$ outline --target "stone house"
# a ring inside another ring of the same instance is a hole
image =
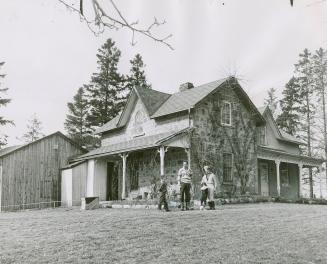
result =
[[[193,171],[193,197],[198,198],[203,165],[209,164],[219,179],[218,195],[245,193],[258,194],[266,196],[276,196],[297,197],[301,195],[301,182],[302,168],[310,166],[320,167],[323,160],[300,155],[299,147],[302,142],[278,128],[268,108],[257,109],[236,79],[231,77],[195,87],[190,83],[181,84],[179,92],[171,94],[135,87],[131,92],[123,111],[95,132],[101,136],[101,147],[72,160],[70,165],[62,169],[62,198],[69,204],[79,203],[80,197],[97,196],[102,200],[137,199],[148,199],[154,197],[156,192],[155,188],[160,174],[165,174],[170,184],[170,195],[174,196],[178,191],[175,184],[178,170],[184,160],[188,161]]]

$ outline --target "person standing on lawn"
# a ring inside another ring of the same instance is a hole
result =
[[[202,179],[205,179],[207,187],[208,195],[208,201],[210,211],[215,209],[214,194],[216,190],[217,186],[217,182],[216,177],[211,171],[210,167],[208,166],[204,166],[204,170],[205,174]]]
[[[208,188],[207,183],[208,179],[207,175],[205,175],[202,177],[201,184],[201,199],[200,210],[204,210],[207,202],[208,192]]]
[[[177,182],[178,180],[178,185],[180,186],[181,204],[181,210],[183,211],[186,210],[184,209],[189,210],[190,202],[190,194],[192,178],[192,172],[190,168],[188,166],[188,162],[186,161],[183,162],[183,167],[179,170],[178,175]]]
[[[158,209],[161,210],[163,204],[164,206],[165,211],[170,211],[168,207],[168,204],[166,199],[167,191],[167,185],[164,174],[163,176],[162,174],[161,176],[159,188],[159,200]]]

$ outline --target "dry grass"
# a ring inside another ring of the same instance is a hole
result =
[[[0,263],[156,263],[327,263],[327,253],[326,249],[327,237],[327,206],[317,206],[286,204],[250,204],[244,205],[224,206],[215,211],[161,212],[154,210],[100,209],[93,211],[54,209],[0,214]]]

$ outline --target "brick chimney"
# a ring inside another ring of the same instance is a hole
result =
[[[180,92],[181,92],[194,88],[194,87],[193,83],[187,82],[182,84],[181,84],[179,88]]]

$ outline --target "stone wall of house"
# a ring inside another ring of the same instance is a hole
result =
[[[239,115],[240,111],[246,124],[251,124],[251,128],[255,130],[255,123],[250,121],[253,115],[240,100],[236,93],[233,91],[232,87],[226,86],[213,94],[196,106],[192,115],[193,119],[194,127],[191,143],[191,148],[192,168],[194,172],[194,177],[195,193],[200,193],[200,187],[199,183],[201,179],[203,165],[210,165],[217,176],[219,182],[218,189],[218,194],[228,193],[232,193],[236,194],[240,192],[240,180],[235,165],[237,159],[231,148],[231,144],[226,136],[225,132],[232,136],[232,129],[236,129],[236,124],[241,121]],[[249,179],[246,190],[247,192],[254,193],[258,193],[257,168],[256,144],[252,143],[248,149],[249,157],[246,169],[249,173]],[[232,126],[221,127],[220,123],[220,111],[217,112],[217,107],[221,106],[222,101],[227,101],[231,103],[232,111]],[[228,183],[223,183],[223,152],[234,154],[233,155],[232,182]],[[239,138],[243,138],[245,134],[244,129],[239,129]]]
[[[134,108],[132,112],[129,120],[125,128],[121,129],[121,130],[109,132],[104,134],[101,140],[102,147],[103,146],[116,143],[142,136],[148,136],[156,134],[164,133],[172,131],[178,131],[185,128],[189,126],[189,121],[187,113],[177,114],[178,115],[167,117],[169,118],[152,119],[148,116],[147,112],[142,103],[138,98],[135,104]]]

